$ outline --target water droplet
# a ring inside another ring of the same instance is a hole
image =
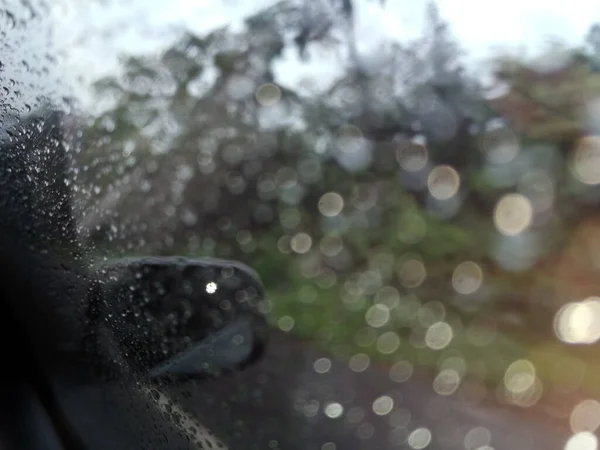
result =
[[[283,331],[289,332],[294,326],[295,322],[293,318],[293,317],[288,316],[284,316],[280,318],[279,317],[278,324],[279,328]]]
[[[390,318],[390,312],[389,308],[385,305],[381,304],[375,304],[368,309],[365,315],[365,319],[367,324],[371,326],[376,328],[384,326],[388,322]]]
[[[588,136],[580,139],[576,145],[573,161],[573,170],[574,174],[582,183],[592,185],[600,184],[600,138],[593,136]]]
[[[460,187],[460,177],[457,171],[453,168],[446,165],[442,165],[434,168],[429,175],[427,181],[427,185],[430,193],[436,200],[447,200],[453,197],[458,191]]]
[[[335,402],[331,402],[326,405],[324,411],[326,416],[333,419],[338,418],[342,415],[344,410],[342,405],[339,403]]]
[[[465,295],[471,294],[478,290],[482,283],[483,279],[483,272],[481,268],[477,263],[470,261],[465,261],[457,266],[453,272],[452,281],[453,288],[459,293]]]
[[[509,236],[515,236],[526,230],[531,224],[533,217],[533,209],[530,201],[522,194],[508,194],[501,198],[497,204],[494,211],[494,222],[497,229],[503,234]]]
[[[595,432],[600,425],[600,402],[594,399],[586,399],[577,404],[573,409],[570,416],[570,423],[571,429],[574,433],[583,432]]]
[[[565,445],[564,450],[598,450],[598,443],[597,439],[595,435],[589,432],[581,432],[575,434],[571,436]]]
[[[418,450],[423,449],[427,447],[431,441],[432,437],[430,430],[426,428],[418,428],[411,432],[407,440],[408,443],[413,449]]]
[[[399,361],[394,364],[390,369],[389,374],[390,380],[400,383],[407,381],[411,376],[413,372],[413,365],[408,361]]]
[[[428,328],[425,337],[425,344],[430,348],[434,350],[439,350],[444,348],[449,345],[451,341],[453,336],[453,332],[452,328],[448,323],[444,322],[437,322]]]
[[[272,83],[266,83],[258,87],[256,94],[256,98],[259,103],[263,106],[271,106],[277,103],[281,100],[282,93],[280,88],[276,85]]]
[[[382,416],[390,413],[394,406],[394,401],[390,396],[384,395],[385,396],[378,397],[373,403],[372,407],[375,414]]]
[[[326,373],[331,369],[332,363],[330,359],[326,358],[319,358],[314,362],[313,367],[315,371],[316,372],[320,374]]]
[[[337,193],[333,192],[329,192],[320,197],[318,205],[319,210],[325,217],[334,217],[341,213],[343,209],[344,205],[344,201],[341,195]]]
[[[352,356],[349,361],[349,366],[352,371],[357,372],[362,372],[368,368],[370,363],[370,359],[368,355],[361,353],[359,353]]]

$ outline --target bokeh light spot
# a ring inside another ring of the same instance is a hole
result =
[[[577,404],[573,409],[570,416],[570,425],[571,429],[574,433],[583,432],[595,432],[600,425],[600,402],[594,399],[586,399]]]
[[[482,149],[487,158],[491,163],[498,164],[505,164],[513,160],[518,154],[520,150],[520,146],[518,137],[513,131],[506,127],[502,126],[486,130],[482,140]]]
[[[414,449],[417,450],[426,448],[430,444],[432,437],[432,435],[429,429],[425,428],[418,428],[411,432],[407,440],[408,444]]]
[[[533,217],[533,209],[530,201],[522,195],[513,193],[503,196],[497,204],[494,211],[494,223],[497,229],[503,234],[509,236],[515,236],[526,230],[531,224]]]
[[[452,328],[448,323],[444,322],[437,322],[428,328],[425,337],[425,342],[428,347],[434,350],[440,350],[448,346],[451,341],[453,336],[453,332]]]
[[[592,344],[600,339],[600,297],[592,297],[580,302],[572,302],[565,305],[557,312],[554,322],[554,328],[556,336],[564,342],[574,344]]]
[[[312,245],[312,238],[308,234],[304,233],[299,233],[292,237],[290,243],[291,249],[298,254],[302,254],[306,253],[311,249]]]
[[[574,434],[570,437],[565,445],[564,450],[598,450],[598,444],[597,437],[593,434],[589,432],[582,432]]]
[[[270,106],[274,105],[280,101],[282,96],[280,88],[276,85],[272,83],[267,83],[260,85],[256,92],[256,98],[259,104],[263,106]]]
[[[340,403],[336,402],[330,402],[325,406],[324,411],[325,415],[328,417],[333,419],[338,418],[343,414],[344,410],[343,406]]]
[[[408,380],[411,376],[413,372],[413,365],[408,361],[398,361],[390,368],[389,375],[390,379],[398,383],[402,383]]]
[[[427,185],[430,193],[436,200],[447,200],[453,197],[458,191],[460,187],[460,177],[457,171],[450,166],[442,165],[434,168],[429,175],[427,181]]]
[[[481,268],[477,263],[470,261],[465,261],[457,266],[453,272],[452,281],[453,288],[459,293],[466,295],[471,294],[478,290],[482,283],[483,279],[483,272]]]
[[[330,359],[328,358],[319,358],[314,362],[313,367],[315,371],[316,372],[320,374],[326,373],[331,369],[332,363]]]
[[[384,326],[388,322],[390,318],[390,312],[389,308],[385,305],[381,304],[375,304],[368,309],[365,315],[365,319],[368,325],[377,328]]]
[[[319,201],[318,206],[319,210],[324,216],[329,217],[334,217],[341,213],[343,209],[344,205],[344,201],[341,195],[335,192],[329,192],[322,195]]]
[[[594,185],[600,184],[600,138],[595,136],[587,136],[578,140],[575,148],[575,152],[573,160],[573,170],[574,174],[583,184]]]
[[[394,406],[394,400],[389,396],[385,395],[376,399],[373,403],[373,412],[378,415],[381,416],[388,414],[391,412]]]
[[[533,386],[536,376],[535,366],[529,360],[519,359],[510,364],[505,373],[504,380],[505,388],[511,393],[521,393],[526,391]]]
[[[408,172],[416,172],[422,170],[427,165],[429,157],[426,146],[414,141],[405,140],[399,144],[396,150],[396,156],[399,166]]]
[[[412,259],[401,263],[398,273],[401,282],[404,287],[409,288],[415,288],[421,285],[425,279],[426,275],[426,270],[425,266],[423,262],[417,259]]]

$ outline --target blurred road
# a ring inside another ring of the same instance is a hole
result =
[[[315,361],[324,356],[309,345],[293,339],[281,333],[274,333],[267,356],[258,366],[233,378],[215,380],[197,388],[197,394],[184,401],[184,408],[197,414],[201,422],[222,436],[231,449],[365,450],[410,448],[405,440],[416,428],[427,428],[413,435],[413,445],[425,444],[430,431],[431,439],[426,449],[474,449],[490,447],[496,450],[544,450],[563,449],[568,436],[566,429],[550,425],[514,410],[497,406],[472,406],[465,395],[440,396],[433,390],[432,383],[415,374],[406,382],[398,383],[391,380],[387,369],[372,365],[360,373],[352,372],[345,361],[333,361],[331,368],[325,373],[317,373],[313,366]],[[394,400],[394,407],[389,413],[381,416],[374,413],[373,402],[382,395],[388,395]],[[335,409],[326,410],[326,404],[337,401],[343,408],[343,414],[337,418],[328,417]]]
[[[194,448],[180,431],[184,428],[202,436],[205,448],[212,450],[220,448],[216,439],[207,438],[201,427],[208,427],[230,450],[367,450],[408,449],[407,437],[416,429],[425,428],[413,434],[411,441],[414,447],[435,450],[469,449],[498,450],[562,450],[569,436],[566,428],[553,426],[538,418],[488,403],[472,406],[464,395],[439,396],[433,389],[431,381],[415,374],[403,384],[392,381],[387,369],[372,365],[361,373],[352,372],[345,361],[334,361],[326,373],[317,373],[313,366],[315,361],[325,355],[306,344],[281,333],[274,332],[265,358],[257,365],[237,375],[210,381],[190,382],[174,387],[164,387],[167,409],[176,416],[177,427],[169,427],[157,409],[150,392],[134,388],[126,382],[62,389],[63,406],[74,419],[76,429],[83,435],[89,448],[105,449],[110,442],[119,442],[122,449],[152,448],[157,449]],[[386,415],[376,415],[373,410],[373,401],[383,395],[391,396],[395,405]],[[325,408],[331,402],[338,402],[342,409],[333,407]],[[180,418],[186,412],[191,418]],[[97,417],[105,417],[101,424]]]

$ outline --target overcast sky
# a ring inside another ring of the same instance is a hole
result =
[[[65,50],[65,66],[70,75],[82,75],[84,85],[95,76],[109,72],[117,66],[117,55],[121,53],[149,52],[162,47],[172,39],[174,30],[184,27],[199,33],[205,33],[224,25],[239,26],[245,17],[277,1],[271,0],[106,0],[95,2],[81,2],[77,0],[54,0],[54,19],[57,24],[57,45]],[[525,48],[531,51],[539,48],[552,35],[571,43],[581,43],[590,25],[600,19],[600,2],[592,0],[572,0],[568,2],[540,0],[505,0],[494,2],[475,0],[437,0],[438,5],[444,18],[449,22],[452,31],[468,54],[471,62],[487,56],[494,47]],[[381,7],[378,0],[357,0],[357,36],[364,53],[376,52],[383,42],[396,39],[401,41],[416,37],[422,31],[424,14],[427,0],[387,0],[385,7]],[[308,65],[298,61],[295,52],[289,52],[277,66],[277,77],[286,84],[294,86],[304,78],[316,78],[325,83],[337,75],[332,63],[317,59]]]

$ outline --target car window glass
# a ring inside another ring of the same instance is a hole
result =
[[[5,1],[0,9],[0,143],[0,172],[5,188],[0,196],[1,268],[11,279],[7,293],[26,292],[28,299],[8,302],[56,397],[59,410],[84,448],[317,449],[596,449],[600,409],[596,358],[600,329],[599,239],[600,129],[600,10],[589,0],[566,4],[507,2],[348,0],[162,2],[130,0],[58,1]]]

